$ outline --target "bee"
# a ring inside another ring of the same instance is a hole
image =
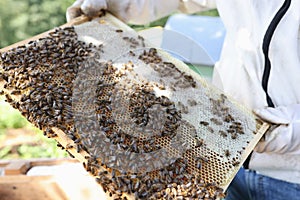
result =
[[[234,118],[229,114],[228,114],[224,117],[224,121],[228,123],[234,121]]]
[[[71,149],[75,147],[71,144],[67,144],[66,147],[67,151],[69,149]]]
[[[11,95],[21,95],[21,91],[17,90],[13,90],[11,93]]]
[[[209,122],[204,121],[200,121],[200,123],[199,124],[204,126],[208,126],[209,124]]]
[[[187,101],[190,106],[196,106],[197,104],[198,103],[194,100],[192,100],[188,99]]]
[[[195,157],[195,161],[196,160],[199,161],[197,160],[204,161],[206,164],[208,162],[208,158],[207,158],[203,156],[199,156]]]
[[[194,144],[196,148],[202,146],[204,144],[204,140],[203,139],[195,138],[194,139]]]
[[[165,86],[161,85],[160,85],[157,87],[161,90],[166,90]]]
[[[6,101],[6,102],[11,103],[13,102],[13,100],[10,95],[6,94],[5,93]]]
[[[227,137],[227,133],[225,131],[219,130],[220,135],[224,137]]]
[[[214,131],[214,129],[212,127],[208,126],[207,125],[207,130],[211,133],[215,132]]]
[[[144,38],[142,36],[138,35],[138,39],[139,39],[143,41],[144,41]]]
[[[132,51],[130,49],[129,53],[131,56],[135,56],[136,54]]]
[[[234,124],[238,126],[241,126],[242,125],[241,122],[233,121],[235,122],[231,122]]]
[[[59,143],[57,143],[57,147],[61,148],[63,151],[64,147]]]
[[[234,167],[240,164],[240,162],[238,161],[233,161],[232,164]]]
[[[232,133],[231,136],[232,139],[236,139],[237,138],[237,134],[236,133]]]
[[[233,129],[227,129],[227,132],[230,133],[234,133],[236,131]]]
[[[240,134],[245,134],[243,130],[239,129],[236,131]]]
[[[215,124],[218,125],[222,125],[222,122],[215,118],[211,118],[210,121],[211,121]]]
[[[225,151],[225,156],[228,157],[230,156],[230,152],[227,148]]]
[[[222,103],[224,103],[227,98],[227,96],[226,95],[222,93],[220,96],[221,98]]]
[[[200,160],[198,160],[196,164],[196,168],[199,169],[203,168],[202,167],[202,164]]]
[[[66,151],[71,158],[75,158],[75,156],[71,154],[67,149]]]

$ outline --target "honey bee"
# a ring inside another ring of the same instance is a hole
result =
[[[199,147],[200,147],[204,144],[204,140],[203,139],[195,138],[194,139],[194,144],[196,148]]]
[[[201,125],[208,126],[209,124],[209,122],[204,121],[200,121],[199,125],[200,124]]]
[[[219,130],[220,135],[224,137],[227,137],[227,133],[225,131]]]
[[[225,151],[225,156],[228,157],[230,156],[230,152],[227,148]]]

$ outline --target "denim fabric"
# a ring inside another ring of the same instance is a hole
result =
[[[249,195],[249,191],[246,182],[245,177],[245,173],[246,173],[244,168],[241,168],[236,175],[233,180],[230,184],[227,190],[225,200],[251,200],[250,196]]]
[[[272,178],[259,174],[254,171],[249,170],[245,170],[241,168],[227,190],[227,194],[225,200],[300,200],[300,184],[296,184],[287,182]]]

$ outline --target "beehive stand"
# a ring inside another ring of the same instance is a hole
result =
[[[242,106],[211,85],[191,70],[182,62],[172,57],[161,49],[154,47],[130,28],[109,14],[92,20],[81,18],[74,22],[1,50],[0,68],[1,76],[1,89],[12,106],[17,109],[33,124],[45,132],[45,136],[56,139],[67,151],[80,161],[107,193],[107,198],[118,199],[216,199],[222,197],[225,190],[246,158],[269,126],[258,118],[248,109]]]

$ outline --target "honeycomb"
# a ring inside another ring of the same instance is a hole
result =
[[[30,122],[43,131],[45,136],[56,139],[70,154],[82,162],[86,170],[92,174],[107,194],[107,199],[217,199],[223,197],[228,185],[244,161],[269,125],[261,121],[248,109],[242,106],[201,78],[180,61],[170,56],[161,49],[152,47],[145,39],[108,14],[99,18],[76,25],[67,25],[48,32],[34,39],[0,50],[1,92],[12,106],[20,111]]]

